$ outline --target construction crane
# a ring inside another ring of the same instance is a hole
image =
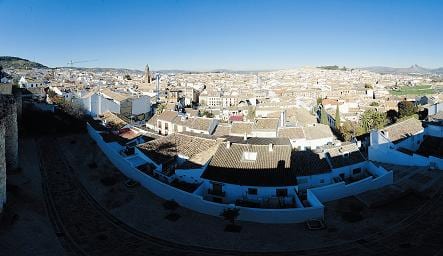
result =
[[[71,67],[72,69],[74,65],[75,64],[82,63],[91,62],[98,61],[98,59],[94,59],[92,60],[88,60],[76,61],[72,61],[72,60],[67,63],[67,65]]]
[[[72,60],[67,63],[67,65],[70,67],[69,74],[70,79],[72,75],[71,71],[72,73],[72,69],[74,66],[74,64],[83,63],[97,61],[97,59],[92,59],[94,60],[88,60],[76,61],[72,61]]]

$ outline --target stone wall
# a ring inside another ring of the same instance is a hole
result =
[[[6,170],[14,170],[19,167],[18,158],[18,138],[17,115],[17,109],[16,98],[12,95],[8,95],[0,94],[0,212],[1,212],[6,201]]]
[[[18,137],[17,114],[17,106],[15,98],[13,95],[2,95],[1,101],[3,102],[2,107],[5,117],[5,146],[6,166],[7,170],[16,170],[18,167]]]
[[[5,139],[4,141],[5,135],[5,124],[4,120],[5,119],[0,116],[0,213],[2,212],[4,204],[5,204],[6,200],[6,170],[5,151]]]

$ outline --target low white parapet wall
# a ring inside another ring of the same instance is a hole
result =
[[[298,223],[306,221],[310,219],[323,219],[324,211],[324,206],[320,204],[316,204],[312,207],[302,208],[272,209],[254,208],[241,207],[230,204],[222,204],[204,200],[202,196],[194,193],[189,193],[166,184],[146,174],[131,166],[123,157],[113,150],[103,140],[99,133],[87,123],[87,129],[90,136],[97,144],[110,161],[126,176],[136,181],[156,195],[166,200],[174,200],[180,205],[184,207],[201,213],[219,217],[224,209],[236,207],[240,209],[238,220],[263,223]],[[309,200],[315,201],[315,197],[313,194]]]
[[[397,165],[412,166],[419,166],[424,167],[429,166],[433,166],[438,169],[443,170],[443,159],[431,156],[427,157],[413,153],[412,155],[407,154],[394,149],[384,147],[372,146],[368,150],[368,156],[369,160],[385,163]]]
[[[318,200],[322,203],[356,195],[367,191],[381,188],[385,186],[393,183],[393,172],[385,170],[383,167],[379,167],[375,166],[372,162],[367,162],[366,168],[367,168],[369,172],[374,174],[378,177],[373,177],[371,176],[355,182],[347,184],[344,182],[340,182],[320,187],[309,189],[308,193],[309,192],[313,193]]]

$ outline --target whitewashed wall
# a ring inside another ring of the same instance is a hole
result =
[[[104,142],[99,134],[88,124],[87,126],[88,132],[92,139],[96,141],[98,146],[113,164],[126,176],[139,182],[143,186],[158,196],[166,200],[174,200],[182,206],[201,213],[219,217],[224,209],[235,207],[231,204],[222,204],[208,201],[203,199],[201,195],[186,192],[168,185],[157,180],[150,176],[139,171],[130,165],[124,158],[114,151]],[[246,221],[266,223],[295,223],[302,222],[314,218],[323,218],[324,210],[324,206],[314,206],[316,207],[281,209],[267,209],[238,207],[240,210],[239,220]],[[203,188],[196,189],[201,192]]]
[[[335,200],[359,194],[367,191],[381,188],[385,186],[393,183],[393,172],[386,172],[384,175],[374,178],[372,176],[349,184],[345,184],[345,182],[341,182],[321,187],[315,188],[309,189],[322,203]]]

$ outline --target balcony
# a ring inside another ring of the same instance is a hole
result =
[[[210,189],[208,189],[208,195],[216,196],[220,197],[224,197],[225,196],[225,192],[223,191],[216,190]]]

